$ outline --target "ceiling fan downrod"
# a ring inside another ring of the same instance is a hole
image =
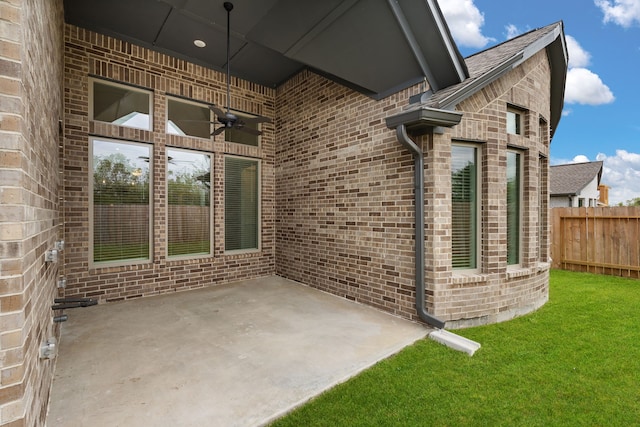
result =
[[[224,2],[223,6],[227,12],[227,41],[226,39],[227,47],[226,45],[227,55],[226,61],[227,69],[227,110],[226,114],[229,118],[230,114],[230,12],[232,11],[234,6],[231,2]]]

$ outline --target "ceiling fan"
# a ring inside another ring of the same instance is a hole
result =
[[[227,12],[227,41],[226,48],[227,52],[226,65],[227,101],[226,112],[214,105],[210,106],[216,117],[216,123],[223,125],[213,131],[212,135],[218,135],[228,129],[234,129],[255,135],[260,135],[263,133],[257,129],[257,123],[272,122],[269,118],[260,116],[250,117],[233,114],[230,110],[230,20],[230,14],[234,7],[231,2],[224,2],[223,6]]]

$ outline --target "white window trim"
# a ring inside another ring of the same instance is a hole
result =
[[[209,192],[210,201],[209,226],[209,242],[210,242],[208,254],[199,254],[169,255],[169,246],[168,237],[167,237],[165,253],[168,260],[174,261],[178,260],[212,258],[214,255],[214,221],[213,176],[213,153],[174,147],[166,147],[167,152],[165,156],[165,171],[167,171],[165,175],[165,194],[167,218],[166,219],[166,236],[169,236],[168,201],[169,200],[168,195],[169,190],[168,179],[168,152],[169,150],[203,154],[209,156],[210,177],[211,181]]]
[[[89,77],[89,120],[127,128],[138,129],[149,131],[153,131],[154,116],[153,113],[153,91],[124,83],[117,83],[109,80],[93,77]],[[127,126],[115,124],[114,123],[101,121],[94,118],[94,113],[93,109],[94,101],[94,82],[98,82],[101,84],[107,85],[147,94],[149,97],[149,126],[148,128],[132,126]]]
[[[258,240],[257,248],[231,250],[227,250],[225,242],[226,238],[226,229],[225,224],[226,206],[223,210],[223,223],[224,237],[222,241],[225,247],[224,252],[225,255],[247,254],[262,252],[262,172],[262,160],[257,158],[233,155],[224,155],[223,164],[223,168],[226,168],[226,158],[234,158],[255,161],[258,167],[257,173],[258,175],[258,198],[257,202],[258,214],[258,222],[257,226]],[[226,183],[226,170],[223,170],[223,176],[225,177],[225,181],[223,184],[223,201],[225,196],[224,190]]]
[[[88,175],[89,207],[88,211],[89,217],[89,242],[88,254],[89,261],[89,269],[145,264],[153,263],[154,250],[153,243],[154,239],[153,216],[153,153],[153,148],[150,144],[139,143],[108,138],[93,136],[89,138],[89,162]],[[93,146],[95,140],[102,141],[141,146],[149,148],[149,258],[140,259],[134,258],[124,260],[106,261],[94,261],[94,212],[93,194],[94,196],[93,171],[94,167],[93,160]]]

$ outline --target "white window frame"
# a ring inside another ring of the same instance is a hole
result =
[[[89,162],[88,175],[89,207],[88,211],[89,215],[89,268],[100,268],[144,264],[148,264],[153,262],[154,247],[153,244],[154,237],[153,216],[153,148],[150,144],[140,143],[120,140],[95,136],[89,137]],[[94,261],[94,230],[95,224],[94,211],[94,180],[93,173],[94,167],[93,158],[95,141],[99,141],[129,145],[140,146],[148,148],[149,158],[149,234],[149,249],[148,258],[133,258],[110,261]]]
[[[89,77],[89,119],[95,121],[128,128],[139,129],[149,131],[153,130],[154,117],[153,112],[153,91],[145,89],[135,86],[123,83],[117,83],[109,80],[93,77]],[[149,127],[142,127],[118,124],[111,122],[105,122],[94,118],[94,84],[97,83],[129,90],[135,92],[143,93],[149,96]]]

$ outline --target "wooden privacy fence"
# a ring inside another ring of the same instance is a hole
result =
[[[551,208],[551,255],[553,268],[629,277],[640,278],[640,207],[609,207],[583,208]]]
[[[134,244],[148,240],[150,227],[149,220],[149,205],[94,205],[95,226],[95,240],[104,244]],[[208,240],[210,233],[210,207],[174,205],[169,205],[167,209],[169,224],[167,235],[170,242],[188,242]]]

